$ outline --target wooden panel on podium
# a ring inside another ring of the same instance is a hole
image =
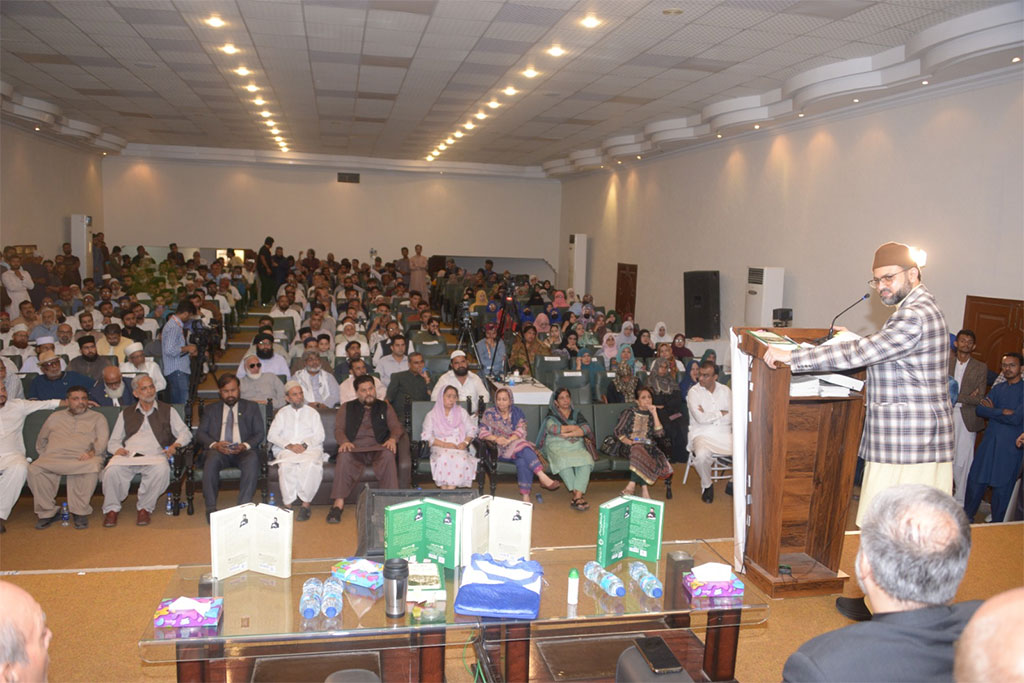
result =
[[[773,598],[841,592],[848,575],[838,571],[864,416],[863,393],[854,392],[848,397],[790,397],[791,372],[787,366],[772,370],[759,360],[767,347],[746,333],[749,328],[735,328],[741,350],[754,358],[750,374],[747,464],[750,497],[745,562],[747,578]],[[825,336],[827,329],[776,329],[797,342],[811,341]],[[779,565],[790,565],[791,574],[779,574]],[[862,370],[846,374],[863,380],[866,373]]]

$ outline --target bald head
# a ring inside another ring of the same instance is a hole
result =
[[[956,646],[954,670],[954,679],[961,683],[980,681],[1024,681],[1024,586],[999,594],[986,601],[975,613],[966,626]]]
[[[0,681],[46,681],[49,661],[48,650],[52,635],[46,624],[45,614],[37,602],[23,589],[11,583],[0,581],[0,604],[5,607],[0,612]]]
[[[117,366],[108,366],[103,369],[102,375],[104,383],[110,387],[119,386],[122,382],[122,376],[120,370]]]

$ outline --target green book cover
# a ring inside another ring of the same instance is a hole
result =
[[[457,567],[460,554],[461,523],[459,505],[430,499],[419,499],[385,507],[385,559],[402,558],[418,561],[430,560],[448,568]]]
[[[631,557],[648,561],[660,560],[663,524],[664,502],[632,496],[620,496],[599,506],[599,517],[596,561],[604,567],[627,557]]]

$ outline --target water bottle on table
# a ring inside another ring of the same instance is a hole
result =
[[[325,617],[332,619],[340,615],[343,604],[343,595],[344,589],[341,581],[333,577],[329,577],[323,584],[323,588],[321,606],[321,610]]]
[[[320,579],[314,577],[304,581],[300,603],[300,612],[304,619],[313,619],[320,613],[323,593],[323,584]]]
[[[584,574],[586,578],[600,586],[609,596],[616,597],[621,597],[625,596],[625,588],[623,583],[618,577],[602,568],[596,561],[588,561],[584,567]]]
[[[644,594],[652,598],[660,598],[663,593],[663,587],[661,582],[655,575],[650,572],[645,564],[638,561],[634,561],[629,564],[629,572],[632,579],[637,582]]]

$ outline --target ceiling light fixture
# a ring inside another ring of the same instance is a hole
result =
[[[640,155],[636,155],[636,158],[639,160],[643,159],[642,158],[642,156]]]
[[[465,135],[462,131],[456,131],[452,134],[456,139],[461,138]]]
[[[501,103],[495,100],[492,100],[487,103],[488,108],[495,109],[501,106]]]
[[[756,130],[760,129],[760,125],[758,124],[754,124],[754,129]]]
[[[427,155],[425,158],[426,161],[433,161],[435,157],[432,155]]]
[[[239,52],[238,48],[232,44],[229,43],[224,45],[219,49],[227,54],[231,55],[235,54]]]
[[[929,81],[927,80],[922,80],[920,84],[924,86],[929,84]]]
[[[509,86],[502,90],[501,92],[508,96],[512,96],[518,93],[518,92],[514,87],[510,86]]]
[[[205,23],[210,26],[215,28],[219,28],[225,26],[226,24],[219,16],[213,15],[205,20]]]
[[[597,18],[593,15],[588,15],[587,17],[580,21],[580,24],[586,28],[594,28],[603,23]]]
[[[39,131],[41,130],[40,127],[37,126],[33,129],[38,132]]]
[[[437,148],[435,148],[431,153],[436,156],[437,156],[440,154],[440,150]]]
[[[623,163],[621,162],[623,161],[619,160],[618,159],[617,164],[621,165]]]
[[[540,74],[534,68],[530,67],[522,72],[523,75],[528,78],[533,78]]]
[[[246,76],[253,72],[243,66],[242,66],[234,70],[235,73],[241,76]]]
[[[271,120],[268,120],[264,122],[267,126],[272,128],[277,126],[276,122]]]
[[[283,137],[278,135],[279,136],[274,137],[275,141],[280,142],[284,141],[284,139]]]
[[[478,112],[473,116],[479,120],[483,120],[487,118],[487,114],[481,111],[482,112]]]
[[[280,150],[281,152],[285,153],[289,152],[289,148],[285,146],[282,146]]]
[[[248,92],[254,93],[259,91],[259,87],[253,84],[250,84],[246,86],[245,87]]]
[[[720,139],[724,136],[720,133],[719,133],[715,136],[719,139]]]
[[[798,117],[801,118],[802,118],[806,115],[805,114],[801,112],[802,113],[798,113]]]
[[[1017,56],[1017,57],[1012,58],[1011,63],[1015,63],[1014,64],[1021,62],[1021,57]]]
[[[860,101],[858,98],[854,98],[853,101],[853,103],[859,103]]]
[[[270,134],[276,135],[280,134],[281,131],[277,128],[273,128],[270,132],[272,133]]]
[[[263,98],[259,97],[255,98],[252,102],[258,106],[260,106],[266,104],[266,102]]]
[[[107,156],[107,152],[102,152],[103,157],[104,156]]]
[[[464,126],[467,130],[471,130],[475,128],[477,126],[471,121],[468,122],[464,124]]]
[[[453,144],[455,140],[451,137],[448,137],[445,141],[445,143],[449,145]]]
[[[442,151],[446,150],[447,149],[447,145],[443,143],[439,145],[438,144],[438,149]]]
[[[260,112],[260,115],[265,118],[269,118],[272,115],[270,111],[265,110]]]
[[[550,55],[554,57],[559,57],[565,55],[566,51],[558,45],[554,45],[545,52]]]
[[[682,8],[674,7],[672,8],[667,8],[662,10],[662,14],[666,16],[676,16],[681,15],[685,12]]]

